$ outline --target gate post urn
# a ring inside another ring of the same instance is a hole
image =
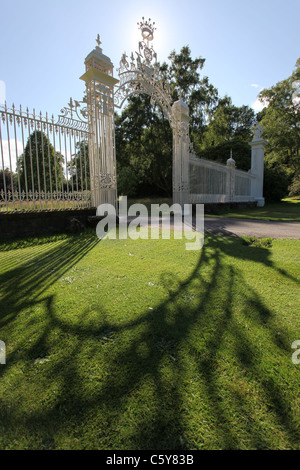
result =
[[[119,81],[113,77],[113,64],[109,58],[103,54],[99,34],[96,41],[97,45],[93,51],[86,57],[85,62],[86,71],[80,78],[86,82],[86,98],[88,115],[89,133],[89,162],[90,174],[91,202],[93,207],[97,207],[101,204],[112,204],[117,209],[116,155],[115,148],[114,115],[114,87]]]

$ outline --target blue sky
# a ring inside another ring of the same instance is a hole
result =
[[[154,40],[154,46],[160,62],[167,61],[170,51],[174,49],[178,52],[185,45],[189,45],[193,57],[203,56],[206,60],[203,72],[218,89],[220,96],[229,95],[236,106],[253,104],[261,88],[270,86],[290,75],[300,54],[300,0],[152,0],[147,3],[134,0],[119,1],[85,0],[0,0],[0,27],[1,53],[0,68],[0,100],[5,94],[8,105],[15,104],[56,115],[68,102],[70,97],[81,100],[85,86],[79,78],[84,72],[84,59],[94,47],[97,33],[101,36],[103,52],[110,57],[115,66],[115,77],[121,54],[125,51],[129,53],[136,50],[139,37],[137,23],[143,16],[156,22],[157,29]]]

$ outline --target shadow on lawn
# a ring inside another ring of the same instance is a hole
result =
[[[13,265],[10,261],[2,261],[2,268],[6,269],[5,273],[0,276],[0,291],[1,295],[0,314],[0,327],[4,326],[15,318],[21,310],[33,305],[38,302],[41,295],[67,271],[84,257],[99,241],[94,234],[89,234],[82,237],[76,236],[70,238],[49,250],[45,251],[45,245],[40,245],[40,253],[33,257],[27,249],[27,255],[24,254],[22,258],[22,265],[18,259]]]
[[[263,425],[252,414],[245,394],[237,388],[233,390],[227,403],[220,388],[219,377],[223,366],[219,351],[229,335],[234,338],[235,366],[244,372],[251,383],[255,382],[262,391],[262,398],[290,443],[296,443],[300,436],[282,389],[267,370],[263,373],[259,366],[262,356],[259,345],[251,342],[233,313],[237,285],[243,282],[244,316],[251,315],[251,321],[268,330],[273,346],[290,355],[290,344],[284,330],[279,331],[272,326],[272,312],[265,306],[262,298],[241,279],[241,274],[225,261],[223,253],[253,260],[273,268],[268,249],[239,247],[229,237],[221,240],[208,236],[197,263],[189,277],[183,283],[172,273],[162,273],[161,283],[168,292],[167,300],[137,319],[116,326],[104,321],[100,329],[81,321],[71,326],[56,314],[55,295],[47,295],[46,289],[96,245],[96,239],[69,241],[40,255],[10,272],[0,283],[6,295],[1,306],[0,326],[10,321],[23,309],[36,303],[44,303],[47,308],[48,325],[28,353],[29,359],[47,350],[48,335],[55,328],[74,339],[74,345],[59,362],[49,366],[46,372],[49,381],[60,383],[60,390],[54,404],[20,417],[16,407],[3,415],[4,422],[31,434],[33,448],[56,448],[57,436],[69,434],[69,447],[78,448],[176,450],[209,447],[207,436],[190,437],[189,423],[194,419],[187,404],[192,378],[187,370],[193,367],[206,398],[206,421],[210,415],[217,436],[218,448],[229,449],[239,448],[240,438],[232,420],[230,409],[234,410],[245,423],[244,431],[249,448],[268,448],[269,444]],[[88,371],[84,381],[84,372],[77,367],[88,344],[90,345],[86,358],[87,370],[89,360],[106,359],[105,370],[97,371],[96,377],[88,387]],[[7,368],[17,360],[13,351],[7,361]],[[199,344],[189,339],[194,330],[199,336]],[[105,317],[105,309],[100,309],[99,316]],[[148,393],[149,403],[145,402],[144,397]],[[86,318],[87,312],[82,312],[82,319]],[[105,342],[110,334],[112,341]],[[195,298],[195,286],[199,293]]]

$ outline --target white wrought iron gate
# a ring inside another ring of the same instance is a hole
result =
[[[24,111],[21,106],[17,109],[14,105],[10,108],[5,105],[0,107],[0,210],[39,210],[87,207],[91,206],[88,146],[89,134],[86,110],[80,108],[80,104],[70,100],[68,107],[63,108],[57,119],[52,116],[38,114],[34,111],[30,112],[28,108]]]
[[[189,133],[189,108],[181,99],[173,103],[169,86],[161,72],[152,43],[155,29],[154,23],[143,18],[139,25],[142,36],[137,52],[129,57],[123,53],[118,70],[119,80],[113,77],[114,66],[109,58],[103,54],[99,34],[96,41],[97,45],[85,59],[85,74],[80,78],[86,82],[86,96],[81,102],[70,99],[67,107],[63,108],[57,119],[19,108],[0,106],[0,210],[49,209],[97,207],[101,204],[112,204],[117,208],[117,186],[114,111],[115,106],[120,108],[130,95],[147,94],[160,105],[169,121],[173,134],[173,202],[182,206],[186,203],[239,201],[254,200],[261,205],[265,203],[262,195],[263,175],[264,141],[261,136],[261,130],[257,129],[255,138],[250,144],[252,148],[252,162],[249,174],[233,168],[230,158],[226,166],[198,159],[191,153]]]

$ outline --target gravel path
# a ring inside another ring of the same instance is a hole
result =
[[[230,236],[254,236],[260,238],[270,237],[273,238],[283,238],[300,239],[300,222],[285,222],[263,221],[251,219],[247,219],[215,217],[205,217],[204,224],[204,228],[206,233],[220,234]],[[193,230],[192,226],[183,225],[181,222],[176,224],[175,220],[171,218],[171,229],[176,230]],[[150,218],[146,217],[139,220],[145,228],[150,226]],[[152,221],[153,226],[160,227],[162,222],[162,216]],[[136,217],[132,216],[125,220],[125,225],[130,222]],[[120,217],[120,223],[124,223],[123,217]],[[195,220],[193,220],[193,225],[195,228]],[[164,217],[168,220],[168,216]]]
[[[253,236],[261,238],[265,237],[280,238],[285,238],[300,239],[300,222],[284,222],[264,221],[248,219],[229,218],[207,217],[205,219],[205,232],[210,233],[219,233],[224,235]]]

